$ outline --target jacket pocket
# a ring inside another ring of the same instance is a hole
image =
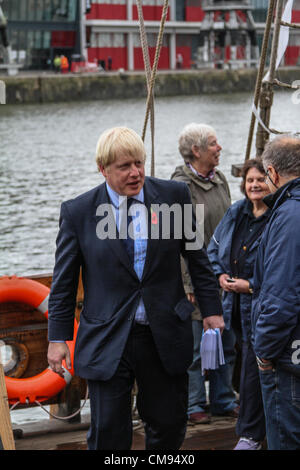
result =
[[[177,303],[174,309],[175,312],[178,317],[183,321],[187,320],[191,315],[191,314],[195,309],[194,305],[190,302],[188,300],[186,297],[184,297]]]

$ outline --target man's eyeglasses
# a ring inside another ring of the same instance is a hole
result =
[[[269,179],[269,180],[273,185],[274,187],[278,189],[278,187],[273,181],[269,174],[269,170],[266,170],[265,183],[267,183],[267,179]]]

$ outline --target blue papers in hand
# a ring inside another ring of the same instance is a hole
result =
[[[219,368],[220,365],[225,364],[222,342],[220,331],[217,327],[216,329],[208,329],[203,333],[202,338],[200,349],[201,363],[202,371],[202,375],[204,375],[206,370]]]

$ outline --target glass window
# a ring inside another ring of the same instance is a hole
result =
[[[52,16],[52,0],[44,0],[44,20],[46,21],[50,21]]]
[[[28,0],[28,15],[27,17],[29,21],[35,20],[36,18],[36,0]]]
[[[78,1],[76,0],[52,0],[52,20],[59,21],[72,21],[72,22],[76,20],[77,6]]]
[[[42,0],[36,0],[36,6],[35,4],[36,12],[36,20],[38,21],[42,21],[44,18],[44,1]]]
[[[29,68],[31,67],[32,63],[32,50],[34,46],[34,32],[32,31],[28,31],[27,37],[27,41],[26,58],[26,67]]]
[[[40,31],[36,31],[35,34],[35,38],[34,45],[35,49],[41,49],[42,47],[42,32]]]
[[[20,15],[19,12],[20,3],[19,0],[10,0],[10,3],[9,18],[7,19],[12,20],[18,20]]]
[[[18,41],[18,31],[16,30],[10,32],[10,40],[11,50],[12,48],[11,56],[12,60],[14,63],[17,62]]]
[[[1,5],[4,15],[8,18],[10,15],[10,10],[11,0],[3,0],[2,4]]]
[[[3,11],[9,20],[48,21],[68,21],[72,22],[76,21],[77,13],[77,7],[80,0],[3,0],[1,4]]]
[[[20,2],[20,7],[19,12],[20,14],[19,19],[24,21],[25,20],[27,19],[27,0],[24,0]]]
[[[68,18],[69,21],[76,21],[77,7],[77,0],[69,0],[68,3],[69,3]]]
[[[26,59],[27,39],[27,31],[24,30],[20,30],[19,32],[18,45],[18,63],[24,64]]]
[[[44,31],[43,34],[43,46],[41,46],[45,49],[49,49],[51,44],[51,32],[49,31]]]

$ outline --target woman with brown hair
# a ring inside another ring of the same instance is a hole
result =
[[[223,312],[226,329],[233,328],[242,349],[242,360],[240,384],[240,409],[236,429],[239,440],[234,450],[259,450],[265,435],[265,423],[262,399],[257,365],[251,342],[251,320],[252,282],[253,270],[260,238],[269,217],[270,211],[262,200],[270,193],[265,180],[265,172],[260,160],[253,159],[246,162],[242,171],[241,192],[245,194],[245,198],[236,202],[229,208],[216,229],[208,247],[208,254],[215,273],[218,277],[220,286],[223,290]]]

